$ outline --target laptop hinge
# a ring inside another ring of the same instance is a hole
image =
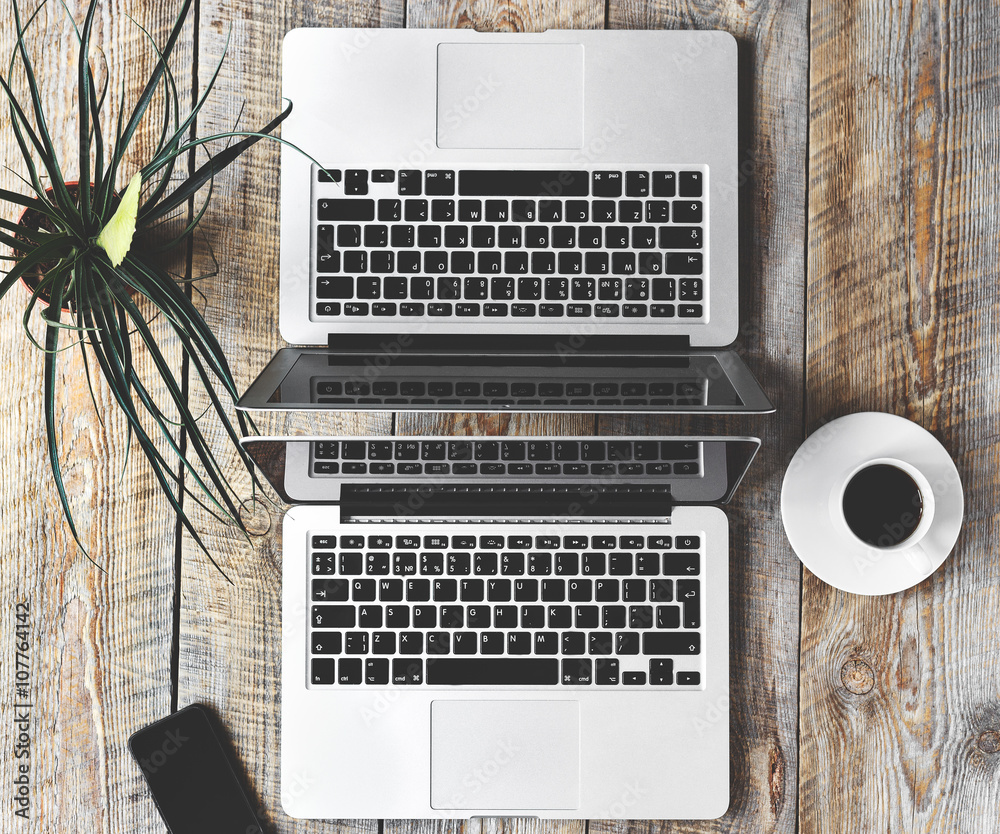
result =
[[[341,520],[440,520],[444,519],[507,520],[538,519],[569,521],[669,519],[673,505],[669,485],[614,486],[548,484],[475,485],[451,484],[345,485],[341,492]]]
[[[468,356],[472,355],[549,356],[580,356],[646,355],[653,356],[690,350],[690,337],[685,335],[599,335],[557,334],[550,335],[428,334],[397,333],[365,334],[329,333],[327,349],[340,355],[377,355],[389,357],[403,355]]]

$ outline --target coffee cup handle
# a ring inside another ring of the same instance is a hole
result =
[[[933,570],[933,563],[921,543],[917,543],[904,552],[907,559],[920,576],[924,577],[929,575]]]

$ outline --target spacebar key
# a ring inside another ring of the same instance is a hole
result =
[[[554,658],[437,658],[428,659],[426,680],[429,685],[516,685],[557,684],[559,680],[558,661]]]
[[[584,196],[589,195],[589,174],[584,171],[560,170],[461,170],[459,174],[459,194],[466,196],[530,196],[543,197]]]

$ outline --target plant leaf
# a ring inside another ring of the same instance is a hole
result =
[[[131,245],[135,231],[142,177],[138,171],[132,178],[116,211],[100,233],[96,242],[106,251],[113,267],[118,267],[124,259]]]

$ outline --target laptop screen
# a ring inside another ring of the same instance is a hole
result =
[[[427,356],[389,353],[347,354],[318,349],[287,349],[280,352],[240,402],[240,408],[268,410],[394,410],[455,411],[712,413],[772,411],[772,406],[742,361],[730,351],[706,351],[653,355],[575,356],[571,354],[474,356]]]

